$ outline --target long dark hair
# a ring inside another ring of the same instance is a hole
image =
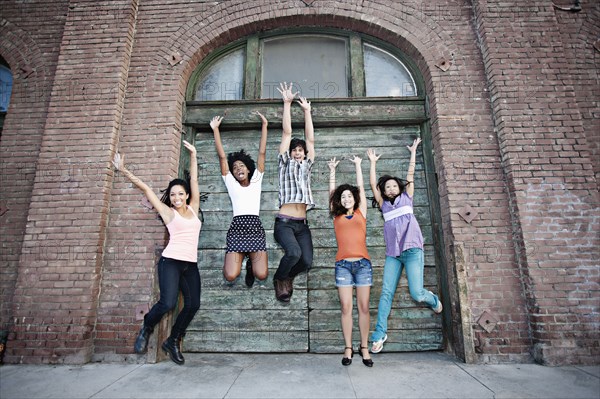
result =
[[[335,217],[341,215],[347,214],[347,210],[341,203],[341,196],[343,192],[347,190],[350,191],[353,196],[355,203],[353,208],[354,212],[359,207],[360,203],[360,192],[358,187],[352,185],[346,184],[342,184],[335,189],[330,196],[330,213],[331,217]]]
[[[233,164],[237,161],[241,161],[247,168],[249,172],[248,179],[252,179],[252,177],[256,168],[254,160],[246,153],[244,149],[240,149],[242,150],[228,154],[227,160],[229,169],[233,174]]]
[[[185,170],[184,173],[184,179],[178,178],[171,180],[167,188],[161,191],[163,194],[160,201],[172,208],[172,204],[170,200],[170,192],[173,186],[179,185],[183,187],[185,192],[189,195],[185,203],[189,205],[191,199],[192,199],[190,187],[190,178],[189,171]]]
[[[377,186],[383,200],[392,203],[396,200],[395,199],[405,191],[406,186],[411,183],[407,181],[394,176],[388,175],[383,175],[378,179]],[[385,185],[388,180],[392,180],[396,181],[399,187],[400,191],[398,195],[392,198],[385,195]],[[372,207],[377,208],[380,206],[374,198],[372,200]]]

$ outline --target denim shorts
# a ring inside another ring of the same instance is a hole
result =
[[[372,286],[372,266],[370,260],[363,258],[362,259],[355,261],[340,260],[335,263],[335,271],[336,285],[337,287],[354,286],[358,287],[363,286]]]

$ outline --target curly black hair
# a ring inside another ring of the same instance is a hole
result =
[[[249,172],[249,179],[251,179],[253,175],[256,168],[255,161],[246,153],[244,149],[240,149],[242,150],[228,154],[227,160],[229,169],[231,171],[233,171],[233,164],[237,161],[241,161],[247,168]]]
[[[400,191],[398,195],[399,196],[406,190],[406,186],[411,183],[407,181],[394,176],[388,175],[383,175],[378,179],[377,186],[383,200],[393,203],[397,197],[397,196],[392,198],[385,195],[385,185],[388,180],[395,180],[399,187]],[[373,197],[372,204],[372,208],[377,208],[380,206]]]
[[[335,189],[330,196],[330,216],[334,218],[337,216],[346,214],[347,210],[341,203],[341,197],[343,192],[347,190],[350,191],[354,198],[355,203],[353,208],[354,212],[359,207],[360,203],[360,192],[358,187],[352,185],[346,184],[342,184]]]

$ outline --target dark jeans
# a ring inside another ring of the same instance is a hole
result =
[[[285,253],[274,276],[274,279],[283,280],[296,277],[299,274],[309,270],[312,264],[313,256],[313,246],[311,233],[307,223],[300,221],[284,218],[276,217],[274,227],[274,237],[276,241],[283,249]]]
[[[146,326],[153,327],[158,324],[164,315],[176,307],[179,291],[181,290],[184,301],[184,305],[176,320],[171,332],[171,336],[176,337],[184,334],[187,328],[200,306],[200,299],[201,281],[198,268],[196,263],[177,260],[161,257],[158,263],[158,274],[160,293],[160,299],[144,317],[144,323]]]

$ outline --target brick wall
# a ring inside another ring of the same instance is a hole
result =
[[[19,155],[39,160],[29,175],[33,189],[16,191],[27,201],[12,232],[26,235],[22,250],[18,239],[2,275],[2,295],[15,307],[8,362],[75,362],[137,359],[130,348],[140,323],[136,315],[153,302],[155,261],[165,242],[165,229],[155,213],[143,206],[141,193],[121,176],[112,174],[110,160],[117,144],[130,168],[156,191],[177,174],[180,158],[181,124],[186,87],[193,71],[206,55],[221,46],[261,30],[301,26],[323,26],[365,33],[394,45],[413,58],[425,79],[431,112],[432,148],[437,169],[446,267],[441,284],[449,316],[445,321],[447,350],[470,362],[528,361],[532,353],[540,363],[591,363],[597,355],[598,297],[597,249],[598,201],[588,144],[596,102],[588,99],[589,55],[574,57],[586,61],[580,72],[569,74],[578,42],[593,35],[593,28],[573,34],[573,25],[544,2],[531,2],[524,6],[482,1],[324,1],[292,1],[194,2],[146,0],[70,1],[66,10],[43,14],[49,21],[64,20],[64,30],[54,27],[42,41],[58,64],[47,115],[39,120],[39,155],[10,153],[10,162],[19,162]],[[18,147],[19,125],[9,125],[22,112],[14,95],[2,138],[2,149]],[[21,3],[15,1],[5,24],[0,27],[12,34]],[[459,214],[468,204],[478,215],[468,223]],[[0,54],[10,62],[10,43],[3,39]],[[9,321],[9,306],[1,305],[3,320]],[[566,325],[579,324],[575,332],[565,332]],[[9,287],[17,281],[13,301]],[[444,72],[441,61],[451,64]]]
[[[600,23],[600,2],[583,2],[582,10],[576,13],[555,9],[556,19],[565,56],[565,63],[560,65],[559,72],[563,77],[564,84],[574,87],[575,98],[582,120],[582,125],[584,129],[595,175],[600,189],[600,103],[598,96],[600,89]],[[571,6],[570,2],[555,2],[567,8]]]
[[[6,117],[0,142],[0,251],[0,330],[7,331],[12,323],[12,299],[17,278],[19,258],[31,197],[36,168],[58,56],[59,48],[67,10],[68,1],[27,2],[26,3],[4,2],[0,8],[0,54],[8,63],[13,75],[13,85],[9,111]]]
[[[11,347],[7,360],[13,362],[59,362],[80,363],[89,361],[93,350],[92,341],[96,317],[106,224],[108,220],[109,194],[112,187],[111,159],[117,141],[127,76],[136,3],[124,1],[70,1],[68,9],[36,171],[13,301],[15,323],[12,328]],[[125,16],[118,25],[113,22],[121,13]],[[74,85],[75,90],[64,89]]]
[[[554,364],[566,362],[594,362],[598,355],[598,327],[600,320],[598,309],[598,226],[600,215],[596,185],[581,116],[570,77],[564,74],[568,64],[552,5],[545,2],[529,2],[525,5],[477,2],[476,19],[481,35],[481,45],[490,85],[493,113],[511,196],[511,210],[516,248],[523,286],[529,311],[534,357],[541,363]]]

